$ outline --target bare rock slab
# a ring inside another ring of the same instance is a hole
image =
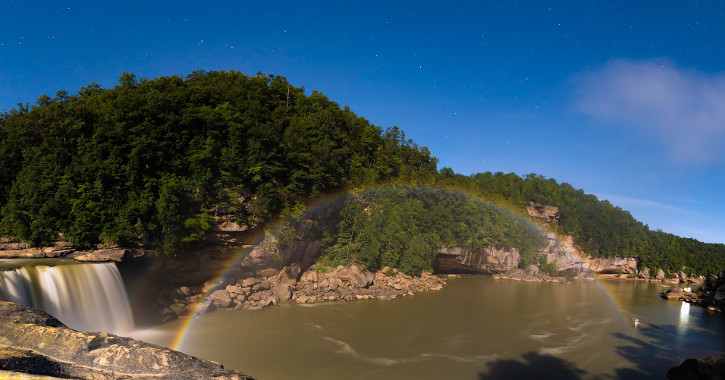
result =
[[[30,374],[63,378],[94,379],[219,379],[241,380],[251,378],[236,371],[225,369],[218,363],[201,359],[166,348],[127,338],[101,332],[79,332],[68,328],[55,318],[43,312],[10,302],[0,302],[0,318],[3,322],[0,326],[0,370],[21,372]]]

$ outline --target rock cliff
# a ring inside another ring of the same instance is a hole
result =
[[[527,211],[530,216],[542,219],[547,222],[558,221],[561,215],[560,211],[557,207],[548,205],[544,205],[532,202],[529,202],[529,204],[527,207]]]
[[[548,262],[555,264],[557,272],[568,272],[572,275],[594,273],[603,274],[607,273],[616,274],[638,274],[636,259],[615,257],[609,258],[591,258],[576,247],[571,236],[560,239],[553,233],[547,233],[548,245],[536,254],[546,256]],[[520,252],[516,249],[505,250],[493,248],[479,249],[471,252],[458,248],[445,248],[441,249],[436,265],[436,272],[449,273],[477,273],[500,274],[514,271],[519,267],[520,259]]]
[[[250,379],[250,377],[236,371],[224,369],[221,364],[201,359],[172,350],[135,340],[106,333],[92,332],[79,332],[68,328],[55,318],[43,312],[10,302],[0,302],[0,318],[3,322],[0,326],[0,369],[38,375],[68,378],[101,380],[114,379]]]

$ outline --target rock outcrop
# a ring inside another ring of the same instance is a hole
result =
[[[683,298],[684,294],[684,292],[682,288],[676,287],[675,288],[669,289],[660,293],[661,297],[670,300],[679,300]]]
[[[566,283],[570,282],[567,278],[560,276],[554,276],[541,272],[538,267],[534,265],[530,265],[527,269],[513,269],[501,274],[494,275],[493,277],[497,279],[506,279],[520,281],[545,282]]]
[[[493,247],[468,251],[461,248],[449,248],[443,247],[440,251],[434,267],[436,273],[469,273],[492,274],[500,273],[517,268],[520,260],[520,255],[518,249],[497,249]]]
[[[373,299],[388,300],[430,290],[440,290],[445,283],[445,279],[425,272],[419,277],[409,276],[395,270],[385,269],[374,273],[363,269],[360,265],[340,266],[335,268],[323,267],[313,267],[302,273],[299,264],[295,263],[265,277],[246,277],[239,279],[223,280],[216,284],[208,283],[200,287],[192,288],[185,286],[167,290],[163,294],[174,301],[161,311],[162,320],[166,321],[189,315],[197,311],[203,313],[223,308],[256,310],[286,302],[311,303],[365,299]],[[210,293],[206,299],[202,299],[204,293]],[[199,301],[203,303],[197,308]]]
[[[519,269],[520,253],[516,248],[510,250],[490,248],[475,250],[471,252],[458,248],[444,248],[440,252],[434,267],[438,273],[474,273],[495,274],[502,278],[529,279],[535,279],[539,277],[543,280],[552,280],[552,276],[546,276],[542,273],[530,274],[528,269]],[[547,233],[548,244],[536,254],[546,256],[547,261],[555,265],[555,271],[559,273],[566,273],[568,277],[590,277],[590,273],[607,274],[617,274],[638,275],[637,259],[624,257],[592,258],[577,248],[572,237],[568,236],[561,240],[553,233]]]
[[[530,216],[542,219],[546,222],[557,221],[559,220],[561,214],[559,209],[557,207],[548,205],[544,205],[532,202],[529,202],[529,206],[527,206],[527,211]]]
[[[323,272],[313,268],[305,272],[301,277],[292,296],[292,301],[299,303],[314,303],[340,300],[371,299],[388,300],[430,290],[440,290],[446,282],[443,278],[424,272],[418,277],[409,276],[397,271],[386,268],[374,273],[361,269],[357,264],[348,267],[326,268]]]
[[[106,333],[92,332],[79,332],[68,328],[55,318],[43,312],[10,302],[0,302],[0,318],[3,322],[0,326],[0,366],[2,370],[65,378],[102,380],[113,379],[250,379],[250,377],[236,371],[224,369],[221,364],[201,359],[172,350],[135,340]]]
[[[52,246],[42,247],[32,247],[26,243],[7,242],[0,244],[0,258],[54,258],[64,256],[74,251],[73,247],[68,242],[55,242]]]
[[[79,262],[121,262],[133,260],[153,258],[155,252],[140,248],[127,248],[119,247],[114,248],[100,249],[88,251],[76,251],[66,256]]]
[[[670,368],[667,372],[667,378],[671,380],[692,380],[696,379],[701,380],[718,380],[725,379],[725,358],[721,358],[715,362],[713,358],[705,359],[705,360],[697,358],[687,358],[682,364],[677,367]]]
[[[660,293],[660,296],[665,299],[672,300],[679,300],[707,308],[709,310],[719,312],[725,310],[725,285],[719,287],[716,291],[703,292],[699,291],[693,292],[684,291],[682,288],[676,287],[665,290]]]
[[[45,247],[31,247],[28,243],[16,242],[8,242],[0,243],[0,259],[17,258],[56,258],[63,257],[75,260],[81,262],[124,262],[136,260],[153,258],[155,255],[153,251],[140,248],[132,248],[104,245],[97,246],[96,249],[84,251],[77,251],[75,247],[68,242],[60,241]]]

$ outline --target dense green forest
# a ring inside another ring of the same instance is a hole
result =
[[[725,269],[725,244],[708,244],[689,238],[684,238],[658,230],[653,231],[647,226],[633,218],[629,212],[613,205],[607,201],[599,201],[595,196],[576,189],[567,183],[558,184],[555,180],[532,174],[521,177],[513,173],[480,173],[469,176],[458,175],[445,168],[440,173],[447,178],[447,183],[454,184],[496,202],[506,204],[512,208],[522,210],[531,202],[555,206],[560,209],[560,220],[549,227],[560,233],[572,235],[579,246],[586,252],[593,256],[612,257],[637,257],[639,268],[648,267],[655,273],[662,268],[667,274],[682,271],[686,273],[707,274],[718,273]]]
[[[623,210],[564,183],[533,174],[522,177],[512,173],[481,173],[469,176],[460,175],[447,168],[437,170],[437,161],[426,148],[417,146],[398,128],[381,129],[317,92],[305,94],[304,88],[293,87],[281,76],[267,75],[246,76],[238,72],[196,72],[184,77],[175,76],[145,79],[124,72],[115,88],[105,89],[93,83],[72,94],[62,91],[0,114],[0,235],[41,245],[63,238],[82,248],[99,243],[144,244],[174,255],[204,242],[218,215],[233,215],[236,221],[254,228],[286,214],[293,214],[324,194],[388,183],[425,185],[463,190],[524,214],[529,201],[558,206],[562,212],[558,222],[548,227],[574,236],[577,244],[593,256],[636,256],[641,265],[670,272],[718,273],[725,269],[725,244],[706,244],[659,231],[652,231]],[[374,268],[394,264],[415,272],[427,267],[432,246],[451,245],[473,248],[488,244],[504,247],[516,246],[526,252],[538,246],[537,237],[481,205],[467,205],[463,199],[401,189],[386,195],[362,192],[345,205],[341,222],[328,234],[324,251],[329,260],[338,260],[344,255]],[[398,244],[392,252],[382,244]],[[406,256],[420,250],[419,259]],[[402,221],[414,214],[413,222]]]
[[[333,265],[346,263],[354,257],[358,261],[375,270],[385,267],[396,268],[408,274],[419,274],[424,270],[432,270],[433,261],[442,246],[463,248],[469,251],[491,247],[511,249],[518,248],[522,257],[521,266],[526,267],[535,262],[535,251],[546,246],[547,241],[539,228],[521,217],[492,204],[462,193],[444,189],[420,187],[399,186],[355,193],[347,196],[337,222],[326,230],[321,244],[325,259]]]
[[[59,234],[82,248],[98,242],[133,243],[140,240],[171,253],[203,241],[217,210],[231,211],[242,224],[254,225],[300,207],[322,193],[395,179],[408,180],[432,178],[436,173],[436,161],[425,148],[418,147],[397,128],[383,130],[317,92],[305,96],[304,89],[291,86],[284,77],[259,75],[250,77],[237,72],[196,72],[183,79],[177,76],[137,80],[133,74],[124,73],[114,89],[103,89],[93,83],[72,95],[60,91],[55,98],[41,96],[33,106],[23,105],[0,116],[0,233],[40,245],[57,239]]]

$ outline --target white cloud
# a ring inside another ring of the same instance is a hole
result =
[[[589,73],[582,79],[578,103],[579,109],[585,114],[603,121],[636,130],[648,138],[664,143],[668,150],[675,158],[689,163],[708,164],[725,157],[725,75],[704,73],[699,71],[678,69],[669,62],[614,60],[600,69]]]

